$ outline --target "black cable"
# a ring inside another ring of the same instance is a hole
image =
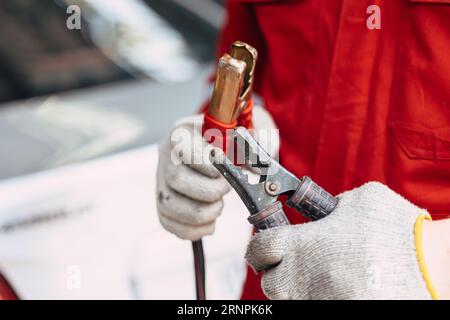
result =
[[[206,300],[205,285],[205,267],[204,254],[202,242],[202,239],[192,242],[193,253],[194,257],[194,262],[195,278],[196,290],[197,300]]]

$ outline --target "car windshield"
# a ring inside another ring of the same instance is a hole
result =
[[[189,80],[207,63],[214,57],[213,46],[220,24],[223,9],[219,2],[209,1],[198,1],[194,7],[187,5],[182,1],[102,0],[60,0],[48,1],[2,0],[0,4],[0,102],[27,98],[113,82],[119,80],[147,78],[160,83],[174,83]],[[202,10],[197,12],[200,2]]]

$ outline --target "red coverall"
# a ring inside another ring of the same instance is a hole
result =
[[[281,139],[280,162],[298,176],[308,175],[334,195],[369,181],[381,181],[417,205],[428,209],[435,219],[450,216],[450,0],[230,0],[228,4],[228,20],[220,38],[218,54],[228,52],[232,41],[241,40],[254,46],[260,52],[256,75],[255,92],[262,96],[280,130]],[[249,269],[242,299],[264,299],[259,278]],[[370,30],[365,24],[369,16],[366,9],[375,3],[381,10],[381,29]],[[286,211],[292,223],[299,223],[301,219],[299,213]]]

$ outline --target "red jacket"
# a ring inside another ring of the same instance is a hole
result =
[[[280,129],[281,139],[280,162],[298,176],[308,175],[334,195],[372,180],[380,181],[419,206],[426,208],[436,218],[450,216],[450,0],[235,0],[228,3],[228,18],[219,43],[219,54],[229,51],[230,45],[235,40],[243,40],[258,49],[259,59],[256,75],[255,91],[262,97]],[[258,278],[249,270],[242,298],[263,298]],[[365,23],[371,15],[366,9],[373,4],[379,5],[381,29],[369,29]],[[288,212],[291,222],[300,222],[298,213]]]

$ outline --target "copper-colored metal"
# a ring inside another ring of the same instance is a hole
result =
[[[247,105],[250,99],[252,94],[252,90],[254,79],[255,67],[257,60],[258,55],[256,49],[246,43],[239,41],[237,41],[232,44],[231,51],[231,56],[236,59],[246,62],[246,69],[243,88],[238,100],[238,104],[234,118],[236,120],[239,114]]]
[[[258,55],[256,49],[249,45],[240,41],[235,41],[231,47],[231,55],[225,54],[220,58],[218,66],[215,85],[212,99],[208,111],[209,115],[215,119],[227,124],[230,124],[238,118],[240,113],[246,108],[251,97],[254,78],[255,67]]]
[[[217,120],[227,124],[231,124],[236,119],[234,114],[238,114],[238,101],[243,88],[246,68],[247,64],[243,61],[234,58],[227,54],[224,54],[220,59],[218,65],[216,79],[212,99],[208,110],[208,114]]]

